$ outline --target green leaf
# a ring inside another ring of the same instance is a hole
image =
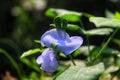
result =
[[[65,71],[54,80],[98,80],[99,77],[101,73],[105,70],[104,65],[103,63],[99,63],[99,64],[93,66],[87,67],[72,66],[71,66]]]
[[[114,19],[120,19],[120,13],[118,12],[116,12],[114,17],[116,18]]]
[[[117,58],[116,61],[116,67],[117,65],[120,69],[120,58]]]
[[[80,34],[85,34],[85,32],[80,26],[72,24],[67,24],[67,28],[66,29],[71,31],[75,31],[79,33]],[[55,27],[56,27],[55,24],[50,24],[50,26]]]
[[[37,43],[41,44],[40,40],[34,40],[35,43]]]
[[[120,28],[120,20],[118,19],[112,19],[101,17],[93,17],[89,18],[90,21],[94,23],[97,27],[109,27],[116,28]]]
[[[54,17],[60,16],[58,17],[68,20],[66,21],[70,21],[74,22],[79,21],[81,16],[82,16],[82,13],[77,12],[73,11],[66,10],[64,9],[59,9],[51,8],[47,10],[45,14],[47,15],[45,16]]]
[[[36,64],[36,59],[34,58],[30,59],[26,58],[22,58],[21,61],[28,66],[28,67],[33,69],[39,72],[40,72],[40,69],[37,63]]]
[[[76,57],[82,53],[80,49],[76,49],[78,50],[74,51],[73,56]]]
[[[86,55],[87,57],[89,55],[88,46],[82,46],[78,49],[82,52],[80,54],[82,53]],[[97,46],[94,45],[90,45],[90,51],[91,51]],[[79,54],[78,53],[78,55],[79,55]]]
[[[38,48],[35,49],[32,49],[25,52],[21,55],[21,59],[22,58],[35,54],[39,52],[40,53],[44,50],[41,50]]]
[[[86,35],[91,35],[89,36],[98,35],[109,35],[112,31],[113,33],[113,29],[109,28],[100,28],[98,29],[94,29],[86,31],[85,32]]]
[[[111,40],[118,45],[119,47],[120,45],[120,39],[114,38]]]
[[[68,24],[67,29],[68,30],[78,32],[80,34],[85,34],[85,30],[80,27],[80,26],[72,24]]]
[[[101,28],[88,30],[86,31],[79,26],[77,25],[72,24],[68,24],[66,29],[72,31],[78,32],[79,34],[92,36],[95,35],[109,35],[113,30],[114,29],[108,28]],[[50,26],[56,27],[55,24],[50,24]]]
[[[120,52],[117,50],[113,48],[106,47],[103,51],[101,57],[104,58],[108,58],[112,56],[116,56],[117,54],[117,57]],[[99,51],[100,51],[101,47],[97,47],[97,45],[92,51],[92,57],[95,58]]]

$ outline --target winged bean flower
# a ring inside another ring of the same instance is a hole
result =
[[[83,42],[83,40],[80,36],[76,36],[70,37],[64,30],[56,28],[55,28],[53,29],[52,29],[44,33],[41,38],[41,42],[44,46],[51,47],[55,44],[56,47],[55,48],[56,50],[65,54],[65,55],[69,55],[70,54],[81,46]]]
[[[53,72],[57,70],[58,64],[54,51],[49,49],[48,47],[42,54],[43,55],[40,55],[37,59],[37,63],[39,64],[43,64],[41,66],[42,70],[46,71],[47,72]]]

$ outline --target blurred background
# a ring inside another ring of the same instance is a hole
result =
[[[0,0],[0,51],[1,49],[0,53],[4,52],[3,53],[5,54],[0,54],[0,74],[1,80],[5,80],[5,77],[9,75],[10,76],[11,74],[11,79],[12,80],[16,80],[12,78],[17,78],[19,77],[17,72],[16,70],[11,63],[12,60],[10,59],[13,58],[19,65],[19,66],[24,73],[25,71],[25,74],[29,75],[29,72],[34,69],[29,68],[20,61],[20,57],[24,51],[26,51],[33,48],[39,47],[40,45],[35,43],[34,40],[39,40],[41,36],[45,31],[50,29],[49,24],[52,23],[53,23],[53,18],[48,17],[45,15],[45,11],[50,8],[60,8],[74,11],[83,12],[89,13],[96,16],[105,16],[105,11],[108,10],[114,13],[116,12],[114,11],[120,11],[120,0]],[[83,17],[83,22],[86,29],[90,29],[94,27],[89,27],[91,26],[87,19]],[[98,39],[98,41],[97,42],[93,39],[91,39],[91,44],[98,44],[99,46],[99,41],[104,40],[103,38]],[[9,57],[10,55],[11,57],[11,58]]]

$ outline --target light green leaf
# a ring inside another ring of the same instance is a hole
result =
[[[80,53],[78,53],[78,55],[82,53],[86,55],[87,57],[89,55],[88,46],[82,46],[78,49],[82,52]],[[93,45],[90,45],[90,51],[95,50],[93,49],[97,46]]]
[[[86,31],[85,34],[88,35],[92,36],[93,35],[108,35],[114,30],[110,28],[100,28],[98,29],[94,29]]]
[[[97,27],[109,27],[116,28],[120,28],[120,20],[118,19],[112,19],[101,17],[93,17],[89,18],[90,21],[94,23]]]
[[[21,55],[21,59],[22,58],[35,54],[39,52],[40,53],[44,50],[41,50],[38,48],[35,49],[32,49],[25,52]]]
[[[101,28],[88,30],[87,31],[81,28],[80,26],[72,24],[68,24],[66,29],[72,31],[78,32],[79,34],[92,36],[95,35],[109,35],[113,30],[114,29],[108,28]],[[55,24],[50,24],[50,26],[56,27]]]
[[[104,65],[103,63],[99,63],[99,64],[93,66],[87,67],[72,66],[71,66],[60,75],[55,79],[53,80],[98,80],[99,77],[101,73],[105,70]]]
[[[55,17],[60,16],[58,17],[68,20],[66,21],[70,21],[74,22],[79,21],[81,16],[82,16],[82,13],[77,12],[73,11],[66,10],[64,9],[59,9],[51,8],[47,10],[45,14],[50,17]]]

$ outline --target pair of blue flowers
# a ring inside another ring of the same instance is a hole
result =
[[[56,54],[55,51],[65,53],[63,54],[68,55],[70,54],[81,46],[83,42],[83,39],[79,36],[75,36],[71,37],[63,30],[59,28],[55,28],[53,29],[52,29],[44,33],[41,38],[41,44],[44,46],[49,47],[41,54],[43,55],[41,55],[37,58],[37,62],[38,64],[42,64],[41,66],[42,70],[46,71],[47,72],[52,72],[56,71],[58,66],[58,62],[56,58]],[[54,47],[52,46],[55,45]],[[51,49],[52,47],[52,51]]]

